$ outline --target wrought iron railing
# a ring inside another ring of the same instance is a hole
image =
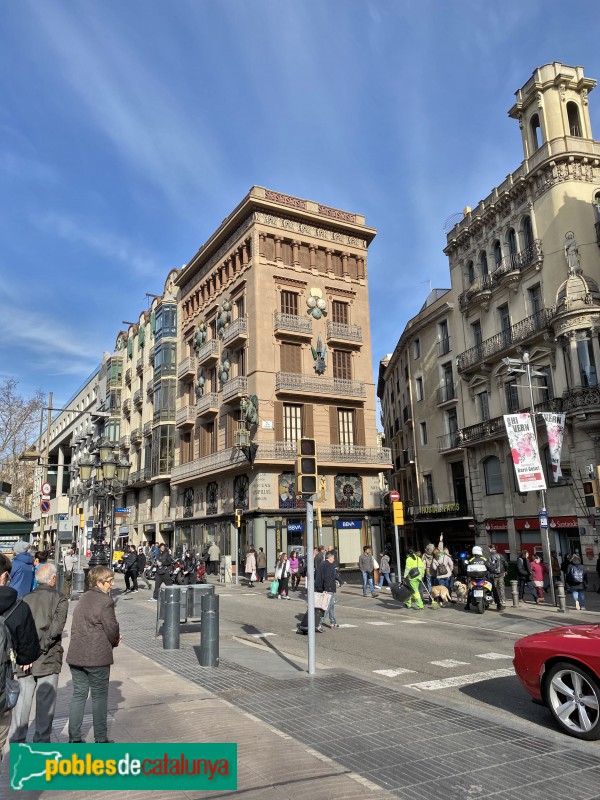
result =
[[[144,363],[143,362],[143,357],[140,357],[137,361],[136,366],[136,370],[138,374],[142,372],[143,370]]]
[[[274,327],[275,331],[282,330],[312,335],[312,319],[309,317],[304,317],[297,315],[289,314],[280,312],[276,312],[274,316]]]
[[[357,342],[362,342],[363,339],[361,326],[354,324],[348,324],[332,322],[327,322],[327,340],[339,340]]]
[[[128,398],[124,400],[122,405],[123,411],[126,415],[129,415],[131,410],[131,400],[132,399]]]
[[[214,392],[211,392],[204,395],[197,400],[196,407],[196,414],[199,416],[206,413],[210,410],[216,411],[218,408],[218,394]]]
[[[141,404],[143,399],[141,390],[136,390],[133,397],[133,401],[135,405]]]
[[[456,390],[454,384],[445,384],[438,388],[437,393],[437,403],[440,404],[448,402],[452,400],[456,399]]]
[[[176,425],[180,426],[186,423],[194,423],[196,416],[196,406],[187,405],[177,410],[176,415]]]
[[[451,348],[451,340],[449,336],[447,336],[438,341],[438,355],[441,356],[445,355],[449,353]]]
[[[143,435],[144,437],[148,437],[152,435],[152,422],[148,421],[144,423],[143,428]]]
[[[365,386],[363,382],[305,375],[298,373],[289,373],[277,372],[275,391],[291,391],[321,395],[365,397]]]
[[[196,356],[188,356],[179,363],[177,371],[177,376],[180,380],[186,377],[195,373],[195,368]]]
[[[563,410],[566,412],[577,410],[593,408],[597,410],[600,405],[600,387],[584,387],[571,390],[562,395],[562,400]]]
[[[477,278],[471,284],[467,290],[459,295],[459,305],[462,310],[466,309],[469,304],[475,297],[483,292],[490,292],[496,284],[500,283],[505,275],[517,272],[521,272],[531,266],[544,260],[541,245],[541,240],[535,240],[519,253],[507,255],[499,261],[492,273]]]
[[[203,363],[208,360],[218,358],[219,352],[219,341],[216,339],[210,339],[203,344],[199,349],[197,355],[198,363]]]
[[[464,352],[457,357],[457,367],[460,373],[467,370],[478,363],[520,343],[547,329],[550,321],[555,312],[554,308],[543,309],[490,338]]]
[[[224,402],[229,399],[240,395],[247,394],[248,389],[246,376],[239,376],[227,381],[222,388],[222,398]]]
[[[438,445],[438,453],[462,447],[462,442],[460,438],[460,431],[457,430],[437,437]]]
[[[119,440],[119,445],[121,449],[128,449],[130,446],[130,437],[126,435],[127,436],[121,436]]]
[[[245,456],[238,448],[228,448],[228,449],[202,457],[193,460],[184,464],[174,466],[172,472],[172,481],[178,481],[185,480],[200,475],[231,467],[247,460]]]
[[[246,317],[239,317],[230,324],[223,333],[223,343],[227,345],[239,338],[247,335],[247,321]]]

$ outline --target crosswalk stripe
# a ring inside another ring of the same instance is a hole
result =
[[[452,668],[458,666],[469,665],[469,662],[464,662],[456,660],[450,659],[444,659],[446,660],[432,661],[431,660],[430,664],[446,668]]]
[[[420,620],[412,619],[413,620],[405,619],[400,619],[399,621],[405,624],[426,624],[428,623],[424,620]]]
[[[515,672],[511,669],[498,669],[485,672],[473,673],[469,675],[456,676],[444,679],[426,681],[403,685],[407,688],[426,691],[434,691],[442,689],[459,687],[496,678],[513,676]]]
[[[260,633],[252,634],[250,635],[254,638],[266,638],[274,636],[278,635],[277,634],[272,632],[266,632],[264,633]]]
[[[514,657],[509,654],[505,654],[490,652],[492,653],[487,653],[475,656],[478,658],[492,660],[507,659],[511,659]]]
[[[365,625],[366,624],[375,626],[379,626],[390,625],[393,623],[382,621],[366,621]]]
[[[343,623],[339,625],[339,628],[353,628],[357,627],[357,625],[345,623]]]
[[[402,668],[395,669],[389,669],[373,670],[374,673],[386,676],[391,678],[396,677],[403,674],[414,673],[415,671],[410,669]]]

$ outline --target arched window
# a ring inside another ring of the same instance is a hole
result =
[[[534,240],[533,235],[533,231],[531,219],[528,215],[523,218],[522,231],[525,247],[528,248],[532,246]]]
[[[512,227],[508,233],[507,241],[510,255],[515,256],[517,253],[517,239],[515,231]]]
[[[496,456],[491,456],[483,462],[484,479],[485,481],[486,495],[503,494],[503,485],[500,461]]]
[[[541,129],[540,122],[538,114],[534,114],[530,120],[531,139],[532,147],[533,151],[537,150],[541,144]]]
[[[473,262],[474,261],[469,261],[467,265],[467,269],[468,279],[469,285],[473,284],[475,280],[475,268]]]
[[[567,103],[567,109],[569,132],[571,136],[580,137],[582,136],[580,123],[579,110],[577,104],[571,101]]]
[[[502,253],[501,246],[499,240],[495,240],[493,246],[494,260],[496,269],[498,267],[502,259]]]
[[[480,256],[480,263],[481,273],[482,277],[486,277],[488,274],[488,264],[487,255],[485,251],[483,251]]]

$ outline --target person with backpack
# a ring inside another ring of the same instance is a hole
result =
[[[435,581],[435,585],[445,586],[451,593],[452,589],[454,564],[447,547],[433,552],[437,554],[432,563],[432,574]]]
[[[581,564],[581,560],[578,554],[574,554],[571,558],[570,563],[566,575],[566,582],[570,588],[575,602],[575,606],[576,610],[585,610],[585,591],[587,587],[587,576]]]
[[[522,550],[517,560],[516,565],[518,581],[518,586],[519,602],[525,602],[524,595],[526,586],[528,587],[532,595],[534,602],[537,602],[537,596],[534,592],[534,588],[531,582],[531,570],[529,558],[529,554],[527,550]]]
[[[0,762],[2,758],[2,752],[11,726],[12,709],[17,700],[14,696],[10,697],[8,691],[10,687],[8,681],[13,681],[14,667],[10,654],[14,653],[16,663],[26,673],[30,670],[33,663],[40,655],[40,643],[31,609],[19,598],[16,590],[8,585],[12,564],[6,555],[0,552]]]
[[[497,606],[499,611],[506,609],[505,594],[505,577],[508,567],[507,563],[503,555],[498,552],[494,544],[491,544],[489,548],[488,567],[488,577],[496,590],[499,601]]]

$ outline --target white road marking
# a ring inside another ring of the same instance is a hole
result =
[[[250,634],[254,638],[265,638],[275,636],[278,634],[271,632],[266,632],[264,633]]]
[[[428,623],[424,620],[420,620],[412,619],[413,620],[405,619],[400,619],[400,623],[401,622],[405,624],[426,624]]]
[[[339,628],[354,628],[358,626],[351,624],[347,624],[341,623],[343,624],[339,624]]]
[[[377,626],[391,625],[393,623],[382,621],[367,621],[365,624]]]
[[[431,660],[430,664],[446,668],[451,668],[465,665],[469,665],[469,662],[464,662],[451,659],[444,659],[446,660],[432,661]]]
[[[491,660],[508,659],[512,659],[514,655],[510,655],[492,652],[475,656],[478,658]]]
[[[472,684],[496,678],[513,676],[515,672],[511,669],[498,669],[485,672],[475,673],[469,675],[457,676],[445,679],[420,682],[412,684],[406,684],[405,687],[419,690],[432,691],[449,688],[454,688]]]
[[[373,670],[374,673],[386,676],[392,678],[404,674],[412,673],[416,672],[413,670],[402,668],[398,668],[396,669],[391,669]]]

